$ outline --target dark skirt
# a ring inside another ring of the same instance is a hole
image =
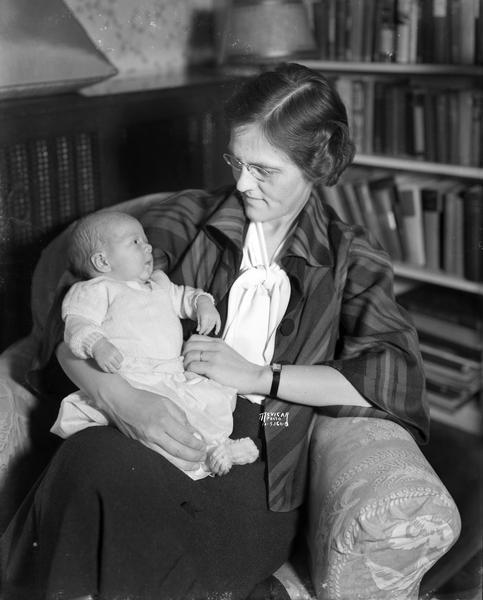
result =
[[[246,598],[255,585],[269,576],[289,557],[298,521],[298,511],[279,513],[267,509],[266,471],[258,406],[239,398],[235,413],[233,438],[249,436],[255,440],[261,451],[261,459],[250,465],[236,466],[225,476],[193,481],[161,456],[110,427],[91,427],[71,437],[62,444],[42,478],[28,496],[9,527],[2,541],[3,600],[71,599],[88,594],[103,600],[166,600],[237,599]]]

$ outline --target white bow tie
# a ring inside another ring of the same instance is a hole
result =
[[[290,295],[290,284],[287,274],[276,263],[269,264],[263,231],[261,223],[250,223],[246,235],[241,268],[242,272],[232,286],[229,296],[227,320],[223,335],[223,339],[249,361],[261,365],[270,364],[273,356],[276,330],[286,310]],[[252,401],[261,402],[262,396],[249,395]]]

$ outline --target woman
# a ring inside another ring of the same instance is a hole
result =
[[[237,187],[214,192],[186,191],[148,211],[141,220],[154,251],[155,267],[164,269],[175,283],[206,289],[215,297],[223,325],[223,339],[191,334],[184,346],[185,368],[239,390],[232,437],[254,437],[262,457],[255,464],[235,467],[227,476],[194,482],[150,449],[159,447],[193,471],[203,461],[205,448],[189,427],[182,412],[170,402],[132,388],[118,376],[101,372],[85,361],[75,359],[61,343],[56,354],[68,377],[94,400],[116,427],[97,427],[81,432],[64,442],[39,485],[12,524],[4,545],[11,598],[99,596],[103,598],[244,598],[289,557],[304,496],[310,424],[316,411],[337,416],[377,416],[398,421],[420,441],[427,436],[427,413],[422,401],[423,379],[415,332],[394,300],[390,258],[360,229],[343,224],[318,196],[317,185],[334,185],[353,157],[345,107],[325,77],[297,64],[288,64],[246,81],[226,106],[231,133],[226,161],[231,166]],[[36,585],[45,594],[33,594]]]

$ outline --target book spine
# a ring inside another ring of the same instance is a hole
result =
[[[342,186],[348,210],[351,215],[351,222],[356,225],[365,226],[365,222],[359,202],[352,182],[345,182]]]
[[[481,330],[483,324],[482,299],[470,293],[462,293],[458,291],[446,288],[441,289],[436,296],[431,286],[421,286],[399,296],[399,302],[410,311],[438,321],[440,329],[451,323],[459,327],[462,331],[471,330],[474,334]],[[442,331],[435,330],[434,336],[445,337]]]
[[[470,348],[481,351],[482,345],[481,334],[474,329],[423,314],[410,311],[411,316],[417,329],[428,334],[437,335],[445,339],[450,341],[454,340],[456,343],[463,344]]]
[[[386,96],[387,82],[380,80],[376,80],[374,91],[374,113],[377,117],[374,122],[374,138],[373,142],[374,152],[380,154],[384,153],[386,135],[385,134]]]
[[[475,60],[476,64],[483,64],[483,0],[475,0],[474,8],[475,20]]]
[[[376,0],[363,0],[363,6],[364,10],[363,19],[363,28],[362,51],[362,61],[369,62],[375,60],[375,24]]]
[[[335,56],[336,60],[346,60],[346,54],[347,42],[346,38],[347,26],[348,0],[337,0],[335,8],[335,42],[336,40]]]
[[[436,139],[435,142],[435,157],[437,162],[445,163],[449,163],[450,151],[449,139],[448,135],[450,131],[449,103],[447,90],[442,90],[434,95],[435,115],[434,115]]]
[[[449,62],[453,64],[460,64],[462,60],[462,20],[463,0],[450,0],[448,8],[449,20],[450,45],[449,52]]]
[[[369,183],[376,214],[379,223],[380,239],[383,246],[393,259],[399,261],[403,261],[403,255],[395,211],[395,188],[393,180],[388,179],[381,181],[376,180]]]
[[[349,39],[348,43],[350,51],[350,60],[357,61],[363,60],[364,15],[365,7],[364,0],[353,0],[350,4],[351,15]]]
[[[328,44],[329,60],[336,60],[337,56],[336,47],[337,43],[336,38],[336,0],[329,0],[328,13]]]
[[[449,63],[449,51],[450,45],[448,42],[450,38],[450,33],[448,13],[448,0],[433,0],[433,40],[433,58],[432,62],[439,63]]]
[[[317,44],[319,57],[323,60],[330,60],[329,43],[329,0],[320,0],[312,4],[313,10],[314,36]]]
[[[461,356],[455,351],[449,351],[438,343],[435,344],[427,343],[420,341],[420,347],[423,357],[455,370],[462,371],[475,371],[480,369],[480,365],[479,361]]]
[[[339,218],[341,220],[346,223],[351,224],[351,216],[349,212],[343,196],[342,195],[339,184],[338,186],[323,187],[321,191],[323,197],[325,201],[335,212]]]
[[[443,267],[446,272],[451,274],[458,275],[458,258],[462,250],[461,246],[462,242],[458,228],[458,194],[451,191],[447,191],[444,196],[444,211],[445,215],[444,226],[444,247]]]
[[[423,189],[421,191],[421,195],[423,211],[424,242],[425,248],[426,265],[429,269],[438,270],[441,268],[441,244],[440,244],[442,225],[442,211],[441,200],[437,191],[433,189]]]
[[[460,137],[459,120],[459,113],[458,92],[455,90],[450,90],[447,92],[448,98],[448,113],[449,121],[448,136],[449,140],[448,144],[449,150],[449,162],[453,164],[460,164],[461,160],[460,155],[460,143],[459,135]]]
[[[424,345],[429,345],[433,348],[435,348],[442,352],[444,352],[456,356],[462,360],[466,360],[479,365],[481,364],[481,353],[480,349],[473,349],[464,344],[459,344],[454,341],[456,340],[447,340],[438,335],[433,335],[419,331],[419,336],[420,342]]]
[[[462,90],[458,90],[459,104],[459,109],[458,113],[459,121],[459,133],[460,164],[463,166],[472,166],[471,146],[473,119],[473,100],[475,92],[472,90],[464,89]]]
[[[426,263],[424,237],[422,208],[421,199],[421,189],[415,186],[407,187],[398,187],[398,203],[400,208],[399,212],[401,221],[402,229],[401,233],[404,258],[408,263],[423,267]]]
[[[388,99],[389,103],[388,111],[391,123],[391,147],[386,149],[395,156],[404,154],[406,148],[407,130],[407,125],[405,121],[406,113],[406,107],[405,98],[407,87],[405,84],[397,84],[391,87],[391,97]]]
[[[352,82],[351,98],[352,114],[352,137],[357,151],[360,152],[363,150],[364,142],[366,135],[365,130],[364,107],[365,102],[364,85],[363,81],[355,78]]]
[[[352,79],[349,77],[344,76],[337,78],[335,86],[346,108],[348,119],[350,129],[351,129],[353,114],[353,90]]]
[[[433,11],[433,0],[419,0],[421,13],[418,41],[418,62],[425,63],[432,63],[434,60],[433,44],[434,34]]]
[[[437,131],[436,126],[436,108],[435,108],[437,93],[427,88],[424,91],[424,127],[425,139],[424,143],[425,149],[425,153],[424,158],[429,161],[433,162],[437,160],[437,152],[436,135]]]
[[[373,199],[372,194],[367,181],[362,181],[354,185],[354,188],[358,197],[366,227],[371,233],[381,246],[383,246],[382,238],[383,238],[378,217],[377,216]]]
[[[413,0],[397,0],[396,38],[396,42],[395,61],[398,63],[410,63],[411,19]]]
[[[413,145],[411,151],[415,158],[424,158],[426,151],[426,142],[427,136],[424,115],[424,93],[422,89],[417,89],[412,92],[411,98],[412,118],[412,137]]]
[[[465,251],[464,228],[464,203],[460,192],[456,193],[454,197],[455,207],[455,228],[454,251],[454,272],[457,277],[463,278],[465,271]]]
[[[460,20],[459,25],[460,29],[459,33],[460,45],[460,51],[459,62],[462,64],[471,65],[475,63],[476,53],[476,40],[475,15],[477,7],[475,0],[460,0],[461,4]]]
[[[464,229],[465,251],[464,276],[471,281],[483,282],[483,184],[476,184],[463,193],[464,201],[463,207],[464,215]]]
[[[395,31],[396,21],[395,13],[396,9],[396,5],[395,0],[377,0],[376,9],[376,36],[375,59],[379,62],[394,62],[395,58],[396,40],[396,35]]]
[[[364,97],[363,111],[364,127],[363,152],[370,154],[374,152],[374,120],[375,114],[374,110],[375,96],[375,81],[373,77],[369,77],[364,79],[363,85]]]
[[[483,127],[482,123],[483,115],[483,91],[479,90],[474,90],[473,93],[472,116],[472,124],[471,147],[470,151],[471,159],[471,164],[474,166],[483,166]]]
[[[415,64],[418,60],[418,54],[419,50],[418,46],[421,17],[421,9],[420,0],[412,0],[410,12],[410,20],[409,51],[409,62]]]

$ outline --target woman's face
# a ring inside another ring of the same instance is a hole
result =
[[[268,175],[261,181],[252,174],[246,166],[232,169],[236,182],[237,190],[241,193],[246,213],[250,221],[282,223],[291,221],[298,214],[309,198],[313,184],[307,180],[304,174],[285,153],[268,142],[257,124],[251,124],[232,128],[229,149],[230,154],[243,163],[260,167],[268,171]]]

